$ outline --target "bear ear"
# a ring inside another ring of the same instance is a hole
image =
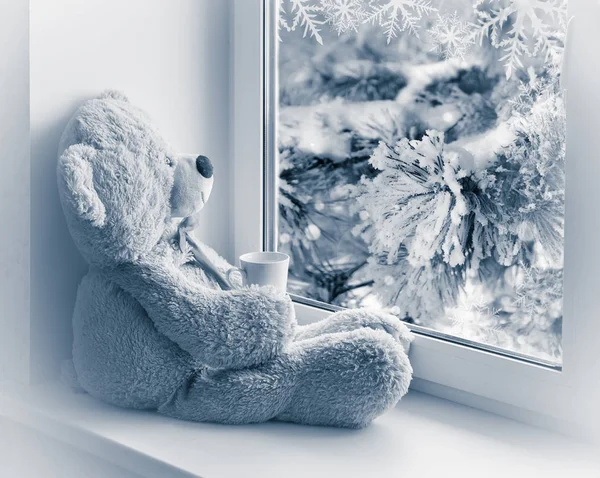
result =
[[[121,101],[125,102],[129,102],[127,96],[123,93],[117,90],[105,90],[100,94],[99,98],[102,99],[112,99]]]
[[[94,226],[100,228],[106,223],[106,210],[98,195],[93,182],[93,168],[92,161],[97,153],[95,149],[89,146],[78,144],[69,147],[60,157],[58,163],[58,178],[59,192],[65,213],[75,214],[79,219],[89,222]]]

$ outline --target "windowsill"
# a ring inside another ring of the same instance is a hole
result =
[[[571,476],[581,478],[600,476],[600,457],[590,448],[571,439],[411,390],[397,408],[377,420],[366,430],[343,430],[276,423],[237,427],[177,421],[148,412],[136,412],[108,406],[86,395],[72,393],[59,383],[7,396],[0,395],[0,414],[116,465],[144,476],[260,477],[325,476],[404,476],[411,477],[442,476],[481,477]]]

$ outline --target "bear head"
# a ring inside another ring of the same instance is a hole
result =
[[[59,195],[70,232],[80,252],[90,264],[103,266],[135,261],[154,248],[174,218],[185,218],[194,215],[204,206],[212,190],[213,179],[213,165],[206,156],[175,154],[161,137],[146,114],[131,104],[122,94],[107,92],[81,106],[69,122],[61,139],[57,171]]]

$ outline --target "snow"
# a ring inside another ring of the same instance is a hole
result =
[[[345,307],[374,305],[424,327],[556,363],[561,362],[564,201],[565,111],[559,88],[564,6],[563,0],[477,0],[474,6],[452,1],[364,0],[282,1],[285,10],[280,48],[280,101],[278,135],[280,158],[280,249],[291,254],[291,281],[295,293]],[[318,38],[302,23],[301,10],[313,21]],[[507,47],[515,54],[507,58]]]

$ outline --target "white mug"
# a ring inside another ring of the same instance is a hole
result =
[[[239,260],[240,264],[239,268],[233,267],[227,271],[226,276],[227,282],[231,283],[231,275],[236,272],[241,274],[243,285],[254,285],[263,286],[270,285],[283,292],[286,292],[289,262],[289,255],[279,252],[251,252],[240,256]]]

